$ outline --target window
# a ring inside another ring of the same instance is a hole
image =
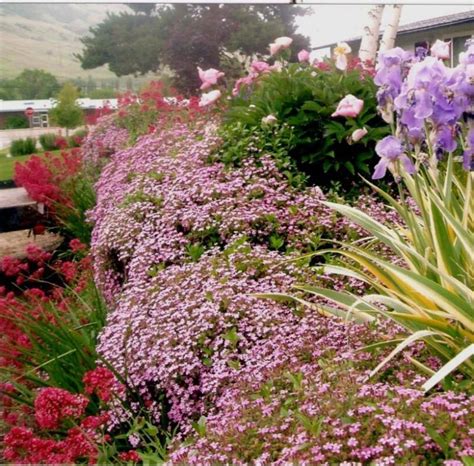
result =
[[[466,46],[466,41],[470,39],[471,39],[472,36],[467,36],[455,37],[450,40],[452,40],[451,45],[451,64],[452,66],[456,66],[459,62],[459,54],[465,50]]]

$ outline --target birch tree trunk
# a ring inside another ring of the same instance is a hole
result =
[[[378,47],[378,40],[383,11],[385,5],[380,4],[378,5],[374,5],[370,10],[368,16],[368,22],[364,29],[359,52],[359,57],[361,61],[371,60],[374,61]]]
[[[397,4],[390,6],[389,15],[389,20],[382,37],[380,45],[380,51],[385,51],[390,49],[394,47],[399,25],[402,7],[402,5]]]

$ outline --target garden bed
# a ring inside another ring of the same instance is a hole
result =
[[[223,101],[219,70],[198,70],[206,92],[200,99],[164,98],[160,84],[153,84],[138,96],[124,95],[117,113],[101,118],[79,151],[31,160],[16,170],[16,179],[35,200],[46,203],[66,240],[54,255],[29,245],[24,260],[2,259],[0,273],[7,284],[0,288],[0,349],[7,378],[3,380],[4,422],[12,427],[5,434],[3,458],[9,462],[62,463],[277,464],[404,464],[470,466],[474,455],[474,419],[472,291],[472,173],[467,172],[474,147],[474,128],[465,117],[470,99],[466,62],[474,64],[474,44],[454,73],[433,56],[424,59],[396,48],[381,55],[377,72],[368,64],[352,61],[342,70],[331,61],[310,64],[307,52],[298,64],[253,62],[248,75],[237,82],[230,103]],[[270,46],[284,54],[292,39],[282,37]],[[434,106],[421,127],[419,114]],[[425,86],[434,85],[431,100],[427,103]],[[363,173],[370,175],[374,185],[360,181]],[[397,131],[385,123],[389,113]],[[393,176],[395,184],[379,181]]]

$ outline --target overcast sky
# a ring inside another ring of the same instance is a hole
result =
[[[315,47],[360,36],[366,21],[367,14],[371,6],[369,5],[354,5],[335,4],[331,5],[310,5],[314,12],[313,15],[300,18],[297,21],[300,27],[299,32],[310,37],[312,41],[312,46]],[[420,20],[466,11],[474,9],[474,1],[470,5],[457,6],[450,4],[447,0],[446,5],[404,5],[402,9],[400,24],[405,24]],[[384,15],[384,19],[387,20],[388,15]]]

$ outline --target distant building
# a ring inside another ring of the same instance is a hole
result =
[[[25,117],[25,113],[28,109],[32,109],[31,122],[31,127],[49,127],[49,112],[57,103],[57,99],[45,99],[43,100],[0,100],[0,128],[4,128],[5,122],[8,117],[15,116]],[[86,117],[92,115],[97,111],[105,108],[116,109],[118,105],[117,99],[101,99],[79,98],[77,103],[84,111]]]
[[[407,24],[399,27],[395,45],[414,52],[417,47],[423,47],[429,49],[434,42],[438,39],[446,41],[451,41],[451,66],[456,66],[458,62],[459,53],[464,50],[465,44],[468,39],[474,38],[474,10],[428,19]],[[350,46],[356,55],[360,47],[361,37],[345,40]],[[333,49],[337,43],[332,43],[317,48],[317,50],[327,48]],[[433,9],[437,8],[433,4]]]

